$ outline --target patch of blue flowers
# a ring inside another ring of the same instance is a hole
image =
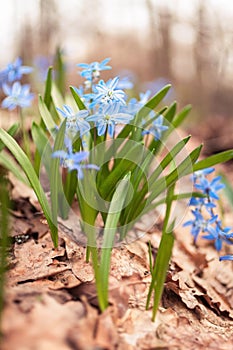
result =
[[[218,193],[220,190],[224,188],[224,184],[221,183],[221,176],[214,177],[211,181],[207,177],[216,170],[213,168],[208,168],[203,170],[198,171],[193,175],[194,187],[204,196],[200,198],[192,197],[189,205],[193,207],[192,211],[193,219],[186,222],[183,226],[191,226],[191,233],[194,239],[195,244],[200,233],[203,239],[210,240],[214,242],[215,249],[220,252],[224,243],[231,245],[233,244],[233,235],[231,227],[223,227],[222,222],[219,217],[216,213],[217,201],[220,199]],[[221,260],[233,260],[233,255],[226,255],[219,258],[221,262]]]
[[[73,88],[79,96],[85,105],[87,109],[75,112],[71,106],[63,104],[62,108],[57,107],[57,111],[66,119],[66,133],[65,138],[71,141],[78,135],[81,138],[83,146],[85,143],[84,139],[94,126],[96,128],[98,136],[110,137],[112,139],[116,137],[118,130],[117,125],[126,125],[134,118],[135,114],[149,99],[151,93],[148,91],[140,94],[140,99],[132,98],[128,101],[128,97],[123,88],[127,89],[129,86],[129,81],[125,77],[121,80],[118,76],[110,79],[106,82],[100,78],[101,72],[105,70],[110,70],[111,66],[108,65],[110,58],[106,58],[102,62],[82,63],[76,65],[82,70],[79,73],[81,77],[85,78],[84,84]],[[160,114],[148,129],[142,131],[142,137],[146,134],[151,134],[156,141],[161,138],[163,131],[167,130],[168,126],[164,125],[164,117]],[[56,152],[56,156],[61,156],[62,164],[70,170],[74,170],[73,163],[74,158],[79,157],[75,155],[68,149],[66,153],[65,151]],[[76,167],[78,179],[84,177],[78,173],[81,167]],[[92,168],[98,169],[92,165]],[[132,82],[130,86],[132,87]]]
[[[14,62],[8,64],[5,68],[0,71],[0,85],[2,89],[6,96],[3,100],[1,104],[2,108],[7,108],[8,110],[12,110],[18,107],[22,108],[30,106],[32,101],[34,97],[34,94],[30,93],[30,86],[27,84],[23,85],[19,82],[22,79],[23,75],[31,73],[34,69],[32,67],[21,65],[23,64],[22,60],[19,56]]]

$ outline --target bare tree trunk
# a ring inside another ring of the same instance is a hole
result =
[[[171,27],[173,19],[169,10],[165,7],[159,7],[155,8],[153,4],[152,0],[147,0],[146,2],[149,16],[150,26],[150,37],[148,41],[151,48],[151,58],[153,63],[151,67],[154,67],[153,75],[162,76],[168,78],[172,78],[171,61],[172,54],[171,35]]]
[[[59,28],[57,18],[57,7],[54,0],[40,0],[40,34],[39,38],[40,48],[40,53],[43,54],[47,56],[52,53],[54,53],[54,48],[55,50],[56,45],[54,45],[54,34],[58,32]]]

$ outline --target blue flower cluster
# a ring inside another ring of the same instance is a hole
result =
[[[127,101],[128,97],[123,89],[127,89],[133,86],[133,85],[126,76],[122,79],[115,77],[106,82],[100,78],[101,72],[105,70],[110,70],[111,66],[108,65],[110,58],[106,58],[102,62],[82,63],[76,65],[82,70],[78,73],[85,79],[84,84],[78,87],[73,87],[85,105],[87,109],[75,112],[72,107],[66,104],[61,107],[57,107],[57,110],[62,117],[66,119],[66,140],[74,140],[77,135],[81,138],[84,147],[85,143],[84,139],[89,134],[91,129],[95,126],[98,136],[114,138],[117,132],[117,126],[128,124],[134,117],[136,113],[148,100],[150,96],[150,91],[140,94],[140,99],[132,98]],[[63,151],[56,152],[54,156],[60,157],[63,165],[72,171],[75,165],[78,172],[77,176],[81,179],[79,163],[85,159],[74,154],[67,148],[67,152]],[[150,127],[142,132],[142,136],[149,134],[153,135],[156,140],[160,139],[163,131],[167,130],[167,126],[163,125],[165,119],[160,114],[152,123]],[[88,167],[96,169],[93,164]]]
[[[224,242],[231,245],[233,244],[233,234],[230,227],[223,227],[222,223],[217,214],[215,213],[216,203],[219,199],[218,191],[225,187],[221,182],[221,176],[214,177],[210,182],[208,179],[208,175],[214,172],[215,168],[208,168],[203,170],[195,172],[193,176],[194,186],[204,197],[192,197],[190,202],[190,206],[193,206],[192,215],[194,216],[193,220],[190,220],[185,223],[184,222],[184,226],[191,226],[191,233],[194,238],[194,242],[195,244],[200,233],[202,234],[202,238],[214,241],[214,245],[217,251],[220,251]],[[219,260],[233,260],[233,255],[221,256]]]
[[[18,57],[13,63],[9,63],[6,68],[0,71],[0,86],[2,87],[3,91],[7,97],[2,101],[2,107],[11,110],[15,109],[17,107],[23,108],[24,107],[29,107],[34,96],[34,94],[30,93],[30,86],[27,84],[23,85],[19,82],[24,74],[28,74],[32,72],[33,68],[26,66],[22,66],[22,59]]]

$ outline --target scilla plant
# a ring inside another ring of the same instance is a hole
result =
[[[111,262],[112,248],[136,239],[156,222],[155,210],[161,206],[165,208],[163,220],[162,237],[154,265],[149,251],[152,278],[147,303],[148,309],[153,295],[153,320],[154,320],[161,296],[174,241],[173,233],[176,221],[174,216],[173,205],[177,200],[203,197],[203,194],[191,190],[181,193],[177,189],[185,176],[233,158],[233,149],[198,161],[202,144],[189,153],[185,148],[191,136],[180,139],[176,131],[191,110],[189,105],[177,113],[177,105],[175,101],[168,106],[162,103],[171,85],[165,86],[149,99],[149,92],[144,93],[139,100],[129,98],[125,90],[129,85],[126,79],[122,80],[117,77],[105,81],[99,78],[103,71],[111,69],[108,58],[100,62],[78,64],[80,74],[84,81],[80,87],[70,86],[70,91],[63,96],[52,78],[52,68],[49,68],[43,97],[39,96],[38,103],[41,120],[32,124],[31,132],[36,151],[33,162],[26,154],[11,135],[13,130],[6,131],[0,128],[0,140],[14,156],[24,173],[15,170],[13,163],[7,167],[33,188],[49,225],[54,246],[58,247],[58,231],[59,221],[68,222],[75,212],[77,231],[72,237],[79,244],[86,244],[86,261],[91,259],[94,271],[99,306],[102,311],[108,306],[108,284]],[[43,188],[41,177],[47,174],[50,191],[50,199]],[[137,224],[141,225],[141,230],[137,229]]]

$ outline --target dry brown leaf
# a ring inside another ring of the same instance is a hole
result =
[[[64,257],[65,249],[60,246],[57,251],[53,250],[53,244],[49,235],[47,235],[38,243],[31,239],[23,244],[19,245],[15,244],[14,249],[14,253],[16,266],[10,270],[8,278],[13,284],[18,283],[24,283],[27,281],[31,281],[49,277],[66,270],[70,269],[70,267],[67,263],[56,260],[57,258]]]
[[[86,254],[86,249],[82,246],[80,246],[76,243],[66,238],[64,238],[66,243],[66,251],[73,274],[82,282],[89,282],[93,281],[94,275],[92,266],[90,262],[87,263],[85,258]]]
[[[21,350],[30,350],[34,349],[41,350],[57,349],[62,350],[70,350],[70,347],[67,341],[68,334],[73,331],[78,320],[84,316],[84,309],[81,302],[70,302],[63,304],[58,303],[54,298],[45,294],[41,294],[34,298],[33,308],[28,312],[20,312],[16,303],[12,303],[5,308],[3,323],[4,340],[1,349],[4,350],[14,349]]]

